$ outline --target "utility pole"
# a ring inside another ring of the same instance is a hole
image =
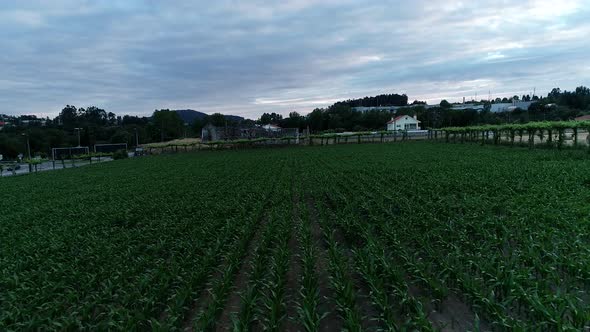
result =
[[[77,131],[78,141],[78,147],[82,146],[81,145],[81,140],[80,133],[82,129],[83,128],[75,128],[73,129]]]
[[[26,137],[26,142],[27,156],[30,161],[31,158],[30,143],[29,139],[29,135],[26,133],[21,133],[23,134],[21,135]]]
[[[136,149],[138,146],[138,132],[137,127],[134,128],[135,134]]]
[[[29,173],[33,172],[32,171],[31,156],[30,148],[29,135],[26,133],[22,133],[22,135],[26,137],[26,145],[28,160],[27,164],[28,162]]]
[[[394,114],[394,120],[393,118],[394,126],[394,142],[398,141],[397,140],[397,126],[396,122],[397,118],[397,112],[392,113]]]

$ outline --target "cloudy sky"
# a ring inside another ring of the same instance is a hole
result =
[[[95,105],[116,113],[149,115],[156,108],[190,108],[209,113],[218,112],[256,118],[263,112],[279,112],[285,114],[293,110],[304,113],[340,100],[384,93],[405,93],[411,98],[437,103],[442,99],[458,101],[464,97],[498,97],[530,93],[535,87],[538,94],[546,94],[553,86],[570,90],[579,85],[590,85],[590,1],[511,1],[464,1],[422,0],[400,1],[320,0],[247,1],[227,0],[206,1],[154,0],[89,1],[79,0],[0,1],[0,113],[55,116],[66,103],[82,107]]]

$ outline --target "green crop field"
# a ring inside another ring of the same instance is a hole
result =
[[[421,142],[391,144],[356,144],[335,146],[200,152],[130,159],[71,169],[0,179],[0,330],[229,330],[348,331],[373,330],[590,330],[590,156],[584,151],[565,151]]]

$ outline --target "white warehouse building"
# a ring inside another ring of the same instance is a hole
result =
[[[528,110],[529,108],[532,104],[538,102],[536,101],[513,101],[515,102],[505,103],[497,103],[491,104],[490,112],[494,113],[503,112],[513,111],[517,108],[519,108],[523,110]]]
[[[420,122],[415,115],[413,117],[408,115],[403,115],[393,118],[387,122],[387,131],[402,130],[419,130],[420,128],[419,126]]]

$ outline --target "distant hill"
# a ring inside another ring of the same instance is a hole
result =
[[[206,117],[207,117],[207,114],[205,113],[189,109],[186,109],[182,110],[175,110],[182,120],[187,123],[192,123],[196,120],[201,120]]]
[[[245,120],[245,118],[239,116],[231,115],[225,115],[225,117],[229,120],[234,121],[232,122],[237,122]]]
[[[201,112],[189,109],[186,109],[182,110],[175,110],[183,121],[184,122],[188,123],[192,123],[196,120],[201,120],[208,116],[208,114]],[[244,120],[244,118],[239,116],[231,115],[225,115],[225,116],[228,120],[235,121],[240,121]]]

